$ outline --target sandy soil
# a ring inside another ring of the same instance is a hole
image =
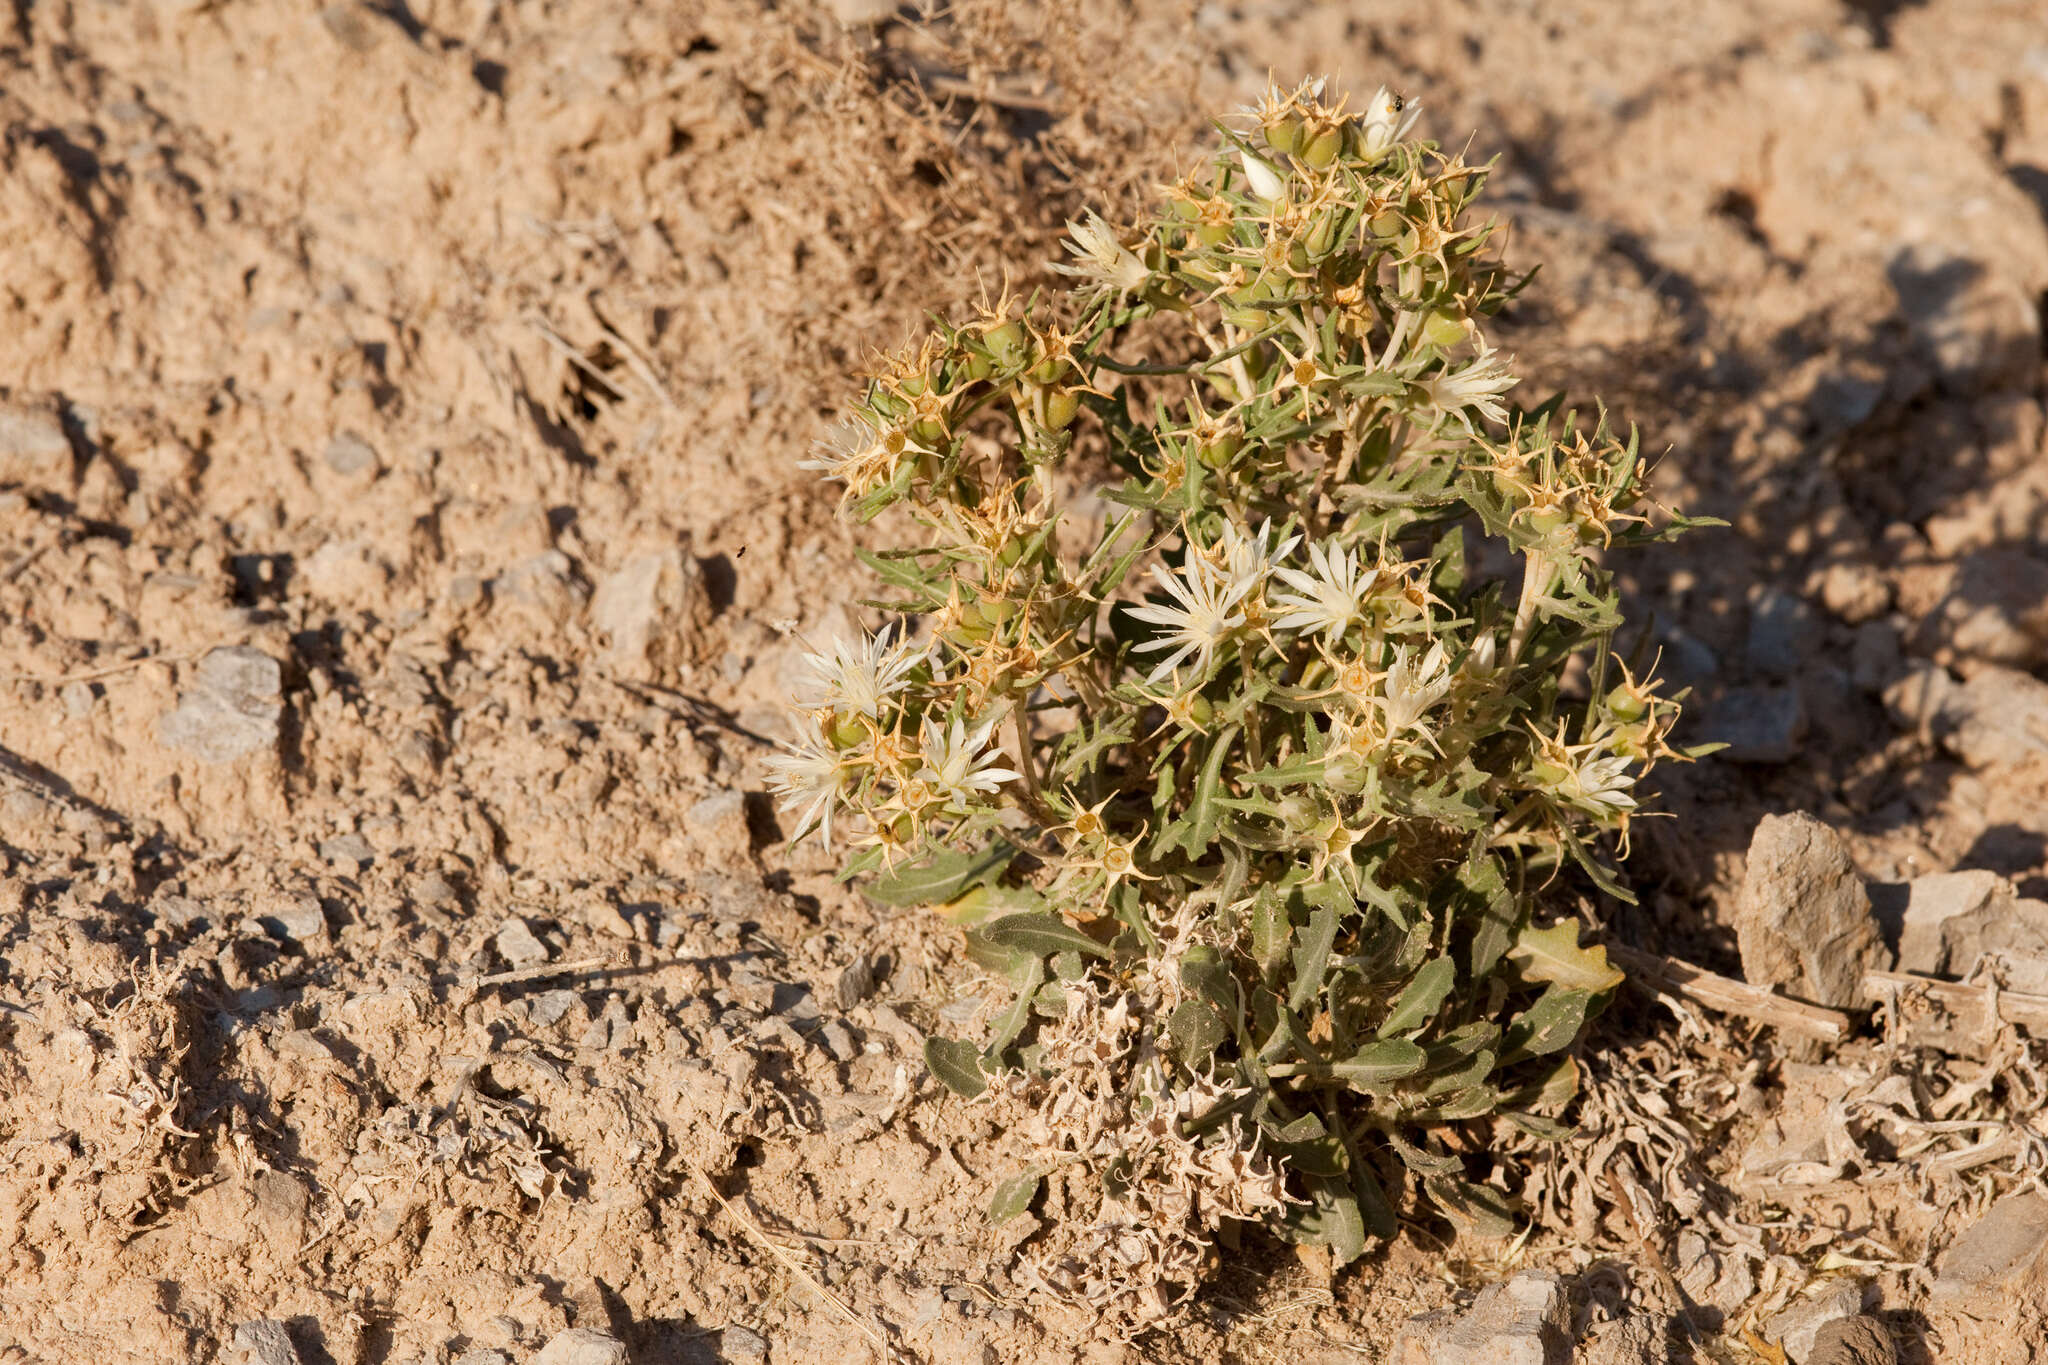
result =
[[[888,1349],[928,1360],[1383,1360],[1397,1324],[1521,1263],[1570,1269],[1584,1335],[1659,1302],[1655,1261],[1768,1224],[1747,1290],[1707,1277],[1725,1329],[1697,1358],[1748,1360],[1736,1329],[1842,1258],[1874,1277],[1909,1360],[2024,1361],[2033,1319],[1931,1304],[1925,1267],[2010,1179],[1984,1167],[1902,1188],[1851,1162],[1832,1184],[1760,1196],[1736,1179],[1737,1156],[1796,1090],[1772,1037],[1624,1009],[1592,1047],[1675,1078],[1653,1104],[1722,1106],[1693,1136],[1703,1203],[1638,1236],[1604,1193],[1511,1246],[1456,1245],[1426,1220],[1346,1274],[1250,1234],[1185,1322],[1127,1344],[1016,1273],[1039,1217],[989,1227],[982,1206],[1018,1153],[922,1070],[921,1036],[979,1004],[949,929],[836,887],[823,854],[786,848],[760,789],[795,650],[856,624],[861,535],[796,465],[865,354],[998,279],[1041,280],[1065,216],[1138,202],[1264,74],[1324,70],[1419,97],[1430,134],[1502,157],[1494,192],[1517,258],[1546,268],[1501,335],[1538,387],[1599,396],[1644,428],[1672,500],[1729,519],[1631,584],[1675,674],[1697,687],[1693,739],[1783,721],[1789,748],[1675,773],[1633,868],[1645,908],[1615,915],[1613,937],[1733,971],[1732,901],[1756,819],[1806,809],[1846,833],[1871,879],[1988,867],[2038,894],[2048,873],[2048,759],[1963,763],[1879,700],[1913,666],[2047,665],[2042,309],[2048,280],[2048,38],[2034,4],[1710,0],[1627,17],[1605,5],[964,4],[931,21],[880,4],[435,0],[413,4],[16,0],[0,30],[0,1362],[228,1360],[237,1323],[282,1319],[306,1362],[524,1360],[567,1325],[612,1330],[640,1361],[859,1361]]]

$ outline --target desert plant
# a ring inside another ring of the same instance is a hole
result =
[[[1070,226],[1072,304],[1002,297],[883,363],[815,467],[843,485],[843,511],[862,520],[903,508],[926,529],[919,544],[862,554],[888,588],[892,627],[811,657],[815,685],[798,699],[801,737],[774,765],[793,830],[857,848],[844,870],[885,903],[935,905],[964,927],[971,957],[1010,988],[981,1039],[930,1041],[930,1070],[960,1095],[992,1097],[1029,1130],[1042,1159],[995,1193],[998,1216],[1027,1207],[1046,1176],[1098,1178],[1109,1212],[1090,1224],[1095,1246],[1044,1262],[1046,1282],[1146,1318],[1186,1290],[1220,1219],[1261,1218],[1350,1258],[1392,1230],[1408,1185],[1463,1222],[1508,1227],[1512,1180],[1482,1183],[1468,1163],[1500,1133],[1554,1140],[1577,1077],[1569,1049],[1622,978],[1570,920],[1536,923],[1540,890],[1570,868],[1622,897],[1602,850],[1626,839],[1638,777],[1663,755],[1676,706],[1611,652],[1621,621],[1606,554],[1695,524],[1647,503],[1636,441],[1552,401],[1525,412],[1505,400],[1516,381],[1483,326],[1519,290],[1470,212],[1490,169],[1410,137],[1413,112],[1383,90],[1353,114],[1314,83],[1269,95],[1229,126],[1212,164],[1171,186],[1156,217],[1126,233],[1093,216]]]

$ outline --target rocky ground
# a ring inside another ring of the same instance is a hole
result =
[[[2042,309],[2048,286],[2048,44],[2033,3],[1584,5],[960,4],[934,17],[883,5],[444,0],[388,4],[45,0],[0,17],[0,1361],[506,1362],[1157,1359],[1584,1362],[2044,1360],[2048,1042],[2048,572]],[[1426,1218],[1347,1272],[1248,1233],[1186,1319],[1129,1343],[1019,1272],[1057,1209],[990,1226],[983,1206],[1020,1153],[923,1071],[922,1038],[980,1007],[953,930],[839,887],[822,853],[786,847],[761,790],[795,652],[857,624],[862,536],[796,466],[865,354],[1001,277],[1039,281],[1067,216],[1140,202],[1271,69],[1388,83],[1422,101],[1429,134],[1502,158],[1493,194],[1518,260],[1545,266],[1500,333],[1535,389],[1563,387],[1643,425],[1665,498],[1732,523],[1642,567],[1630,595],[1722,756],[1671,773],[1630,865],[1643,908],[1593,907],[1639,984],[1588,1043],[1581,1140],[1559,1151],[1523,1237],[1482,1245]]]

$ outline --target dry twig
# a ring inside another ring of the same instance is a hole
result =
[[[1610,943],[1608,955],[1628,972],[1631,981],[1654,994],[1676,994],[1717,1012],[1740,1015],[1788,1033],[1830,1044],[1840,1044],[1849,1034],[1852,1021],[1846,1013],[1796,1000],[1677,960]]]

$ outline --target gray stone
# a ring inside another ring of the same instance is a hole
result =
[[[588,601],[589,591],[568,556],[560,551],[550,549],[512,564],[490,582],[493,599],[534,608],[555,624],[566,624]]]
[[[322,842],[318,849],[323,860],[341,872],[361,872],[372,865],[376,858],[375,850],[366,838],[357,833],[348,833]]]
[[[734,1325],[726,1328],[720,1335],[720,1353],[729,1365],[765,1365],[769,1358],[770,1344],[766,1337],[744,1326]]]
[[[1820,593],[1823,605],[1838,618],[1852,625],[1866,623],[1888,610],[1892,602],[1892,588],[1873,564],[1859,560],[1832,564],[1823,573],[1820,584]]]
[[[37,410],[0,411],[0,484],[21,484],[33,488],[69,488],[74,480],[74,460],[71,445],[58,416],[53,412]]]
[[[2014,548],[1988,549],[1965,557],[1956,567],[1944,596],[1922,620],[1915,631],[1915,652],[1947,659],[1951,656],[2025,669],[2048,662],[2048,564]]]
[[[2048,1193],[2032,1190],[2002,1197],[1979,1221],[1961,1234],[1944,1255],[1932,1294],[1937,1302],[2006,1294],[2019,1296],[2036,1290],[2048,1265]]]
[[[1463,1314],[1446,1310],[1410,1318],[1397,1335],[1392,1359],[1395,1365],[1568,1365],[1572,1355],[1568,1305],[1559,1277],[1547,1271],[1525,1271],[1506,1281],[1486,1286]]]
[[[266,933],[283,939],[305,943],[323,941],[327,937],[328,925],[320,901],[311,894],[286,895],[259,916],[259,921]]]
[[[523,919],[515,917],[506,920],[494,938],[494,944],[500,956],[514,969],[522,969],[542,964],[548,960],[548,950]]]
[[[1884,692],[1884,702],[1896,726],[1922,732],[1975,768],[2020,761],[2036,754],[2048,753],[2048,685],[2022,671],[1994,666],[1981,668],[1965,683],[1956,683],[1943,669],[1931,664],[1920,664]]]
[[[282,670],[277,660],[247,645],[210,650],[198,663],[190,687],[181,694],[176,708],[158,720],[159,741],[210,763],[226,763],[277,744],[282,713]]]
[[[1871,887],[1871,894],[1881,919],[1897,931],[1898,970],[1933,976],[1966,976],[1979,957],[1990,952],[2006,955],[2008,985],[2019,990],[2048,992],[2048,902],[2022,898],[2007,879],[1982,869],[1927,875],[1908,883]]]
[[[1709,708],[1704,729],[1706,739],[1728,745],[1720,757],[1740,763],[1777,764],[1788,762],[1799,753],[1807,728],[1807,717],[1799,689],[1788,686],[1763,686],[1731,689]]]
[[[660,680],[696,658],[711,611],[699,566],[686,547],[671,547],[629,559],[600,583],[590,602],[590,621],[599,633],[604,661],[613,671],[628,677]]]
[[[1872,912],[1869,897],[1840,837],[1811,815],[1764,816],[1753,835],[1737,909],[1737,936],[1745,979],[1755,986],[1784,987],[1795,997],[1836,1008],[1862,1003],[1861,983],[1867,971],[1887,969],[1891,960]]]
[[[628,1355],[625,1346],[610,1334],[593,1329],[578,1327],[568,1329],[552,1337],[533,1358],[533,1365],[627,1365]]]
[[[560,1021],[578,1001],[578,993],[567,989],[557,989],[531,996],[526,1003],[526,1013],[530,1022],[543,1027],[551,1026]]]
[[[237,1326],[232,1337],[231,1349],[240,1353],[245,1365],[301,1365],[300,1358],[281,1321],[263,1319],[243,1323]]]
[[[818,1037],[829,1053],[840,1063],[852,1063],[860,1054],[860,1049],[851,1032],[846,1025],[836,1019],[824,1024],[818,1031]]]
[[[1851,643],[1849,667],[1852,681],[1862,692],[1878,695],[1898,680],[1905,667],[1899,633],[1887,620],[1870,620],[1858,626]]]
[[[2003,273],[1945,243],[1919,242],[1901,249],[1886,266],[1914,343],[1948,392],[1960,394],[2029,384],[2040,367],[2039,302]]]
[[[1813,612],[1801,598],[1767,585],[1752,595],[1746,646],[1746,659],[1750,670],[1765,677],[1782,680],[1793,676],[1799,672],[1814,638]]]
[[[512,1357],[503,1352],[487,1348],[479,1348],[466,1352],[455,1358],[453,1365],[513,1365]]]
[[[1835,1320],[1822,1326],[1816,1335],[1811,1355],[1795,1365],[1898,1365],[1896,1343],[1884,1324],[1876,1318],[1860,1314]]]
[[[715,851],[724,850],[736,855],[753,850],[753,842],[744,793],[736,790],[725,790],[712,793],[693,804],[684,814],[684,825]]]
[[[1856,1279],[1835,1279],[1822,1283],[1815,1291],[1803,1296],[1765,1321],[1762,1334],[1766,1340],[1781,1347],[1791,1365],[1805,1365],[1813,1354],[1816,1335],[1828,1323],[1860,1314],[1864,1306],[1864,1286]]]
[[[328,443],[323,454],[324,461],[332,471],[345,477],[352,477],[374,468],[377,463],[376,450],[361,435],[352,431],[344,431],[335,435]]]
[[[873,993],[875,982],[873,958],[867,953],[862,951],[839,974],[835,984],[835,995],[841,1010],[850,1010],[864,1001]]]

